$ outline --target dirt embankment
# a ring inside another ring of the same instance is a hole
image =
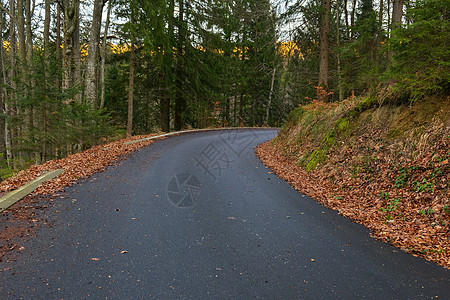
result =
[[[343,215],[369,228],[373,236],[412,254],[440,264],[450,268],[450,192],[449,188],[450,174],[450,97],[442,98],[428,98],[413,104],[396,105],[380,103],[376,98],[359,98],[348,99],[340,103],[326,104],[318,102],[297,108],[291,115],[289,121],[275,140],[258,146],[257,153],[264,163],[300,191],[313,197],[326,206],[339,211]]]

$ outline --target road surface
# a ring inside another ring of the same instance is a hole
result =
[[[0,263],[0,299],[147,299],[151,297],[162,299],[430,299],[450,299],[449,271],[437,265],[412,256],[371,238],[365,227],[353,223],[294,190],[264,167],[254,154],[254,146],[275,137],[277,131],[263,128],[188,134],[161,140],[128,156],[126,160],[66,190],[44,214],[50,226],[41,226],[26,244],[15,261]]]

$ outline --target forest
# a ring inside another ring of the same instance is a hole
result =
[[[375,95],[384,102],[414,102],[431,95],[448,95],[450,76],[449,64],[450,0],[209,0],[205,1],[173,0],[7,0],[1,1],[0,94],[0,176],[2,180],[23,168],[66,156],[112,140],[139,134],[194,128],[238,126],[282,126],[293,108],[316,101],[330,103],[361,95]]]

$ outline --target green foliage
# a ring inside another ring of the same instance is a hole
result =
[[[399,173],[395,180],[395,184],[394,182],[395,187],[400,188],[406,184],[410,177],[412,172],[417,168],[413,166],[408,166],[410,167],[400,169]]]
[[[448,93],[450,89],[450,52],[449,48],[450,40],[449,0],[421,0],[411,3],[406,13],[406,18],[412,22],[393,31],[392,36],[388,44],[388,49],[392,52],[394,57],[393,62],[385,76],[386,80],[395,80],[395,85],[391,88],[391,92],[401,97],[405,97],[409,98],[413,101],[420,99],[427,95]]]
[[[385,207],[378,209],[382,212],[387,213],[385,217],[386,220],[393,220],[394,218],[392,214],[398,207],[401,203],[401,198],[397,198],[389,202],[386,207]],[[387,200],[386,198],[385,200]]]
[[[434,210],[433,210],[430,208],[426,209],[423,209],[418,211],[419,214],[423,216],[431,215],[431,214],[435,213]]]
[[[0,181],[1,181],[12,176],[14,173],[14,171],[11,166],[8,165],[3,153],[0,153]]]
[[[420,192],[422,193],[426,191],[430,191],[432,192],[434,191],[434,187],[433,183],[427,181],[427,179],[423,179],[421,182],[417,181],[413,181],[412,184],[416,192]]]
[[[308,157],[303,159],[306,162],[305,169],[308,172],[316,168],[318,164],[323,162],[327,160],[327,155],[330,149],[334,144],[337,136],[345,131],[348,127],[348,122],[349,122],[347,118],[340,118],[334,125],[332,130],[326,134],[321,143],[319,147],[315,150]]]
[[[383,33],[378,23],[377,14],[373,7],[372,0],[363,0],[360,4],[355,25],[352,29],[354,35],[351,41],[342,45],[337,51],[341,53],[342,61],[342,81],[344,93],[348,95],[352,91],[359,95],[367,93],[371,89],[375,89],[379,82],[379,77],[385,70],[387,63],[386,54],[381,53],[381,42],[386,38]]]
[[[447,214],[450,214],[450,206],[449,205],[445,205],[443,208],[443,212]]]

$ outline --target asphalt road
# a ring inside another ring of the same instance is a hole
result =
[[[289,185],[269,172],[254,155],[254,146],[275,137],[276,130],[249,129],[182,135],[159,141],[130,155],[128,159],[87,180],[67,189],[44,214],[50,226],[43,226],[30,238],[15,261],[1,264],[0,281],[0,299],[147,299],[151,297],[162,299],[337,299],[450,299],[449,271],[437,265],[412,256],[371,238],[365,228],[342,217],[292,189]]]

